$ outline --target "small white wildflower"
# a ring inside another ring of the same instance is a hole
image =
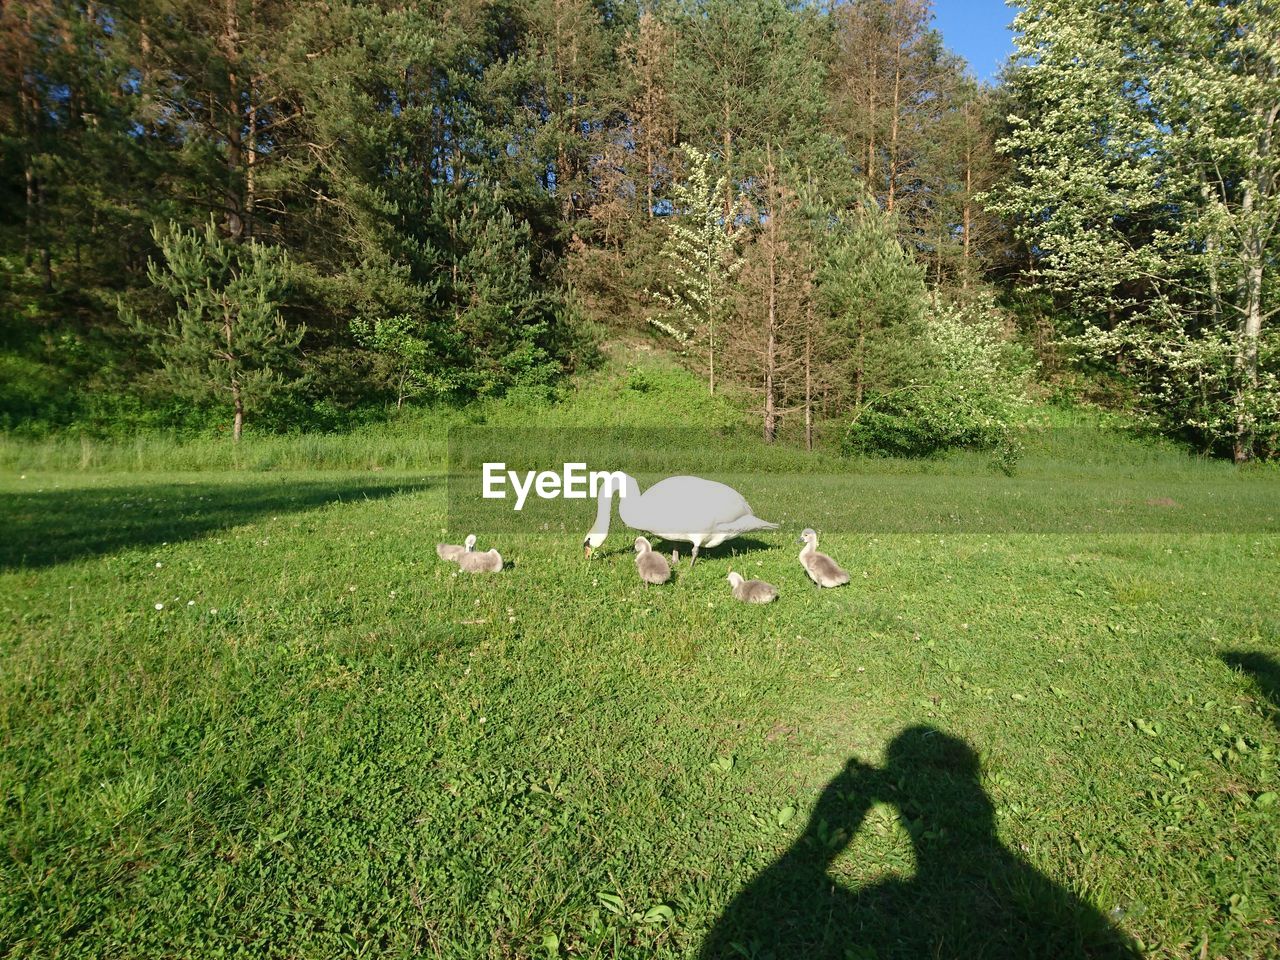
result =
[[[218,611],[216,608],[214,608],[210,610],[210,614],[213,615],[217,615]]]
[[[155,604],[155,610],[159,611],[164,609],[164,604],[159,602]]]
[[[592,580],[592,585],[593,587],[598,586],[598,582],[597,578]]]
[[[187,606],[190,607],[195,605],[195,601],[192,599],[187,602]]]
[[[348,585],[347,589],[349,593],[350,592],[355,592],[356,590],[356,586],[354,585]]]
[[[514,616],[509,616],[507,620],[511,623],[515,623],[516,621],[516,617]]]
[[[474,606],[478,607],[479,606],[480,606],[481,601],[477,598],[474,602]]]
[[[162,568],[163,565],[162,562],[156,562],[155,565],[156,568]]]
[[[395,598],[397,594],[397,592],[393,590],[389,594],[391,598]]]
[[[486,722],[486,717],[482,716],[478,718],[478,722],[482,724]]]
[[[865,672],[866,668],[864,666],[860,666],[858,667],[857,668],[857,672],[860,673]]]

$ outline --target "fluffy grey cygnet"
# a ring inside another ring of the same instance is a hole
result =
[[[848,573],[842,568],[828,555],[818,552],[818,535],[812,528],[803,530],[800,541],[806,545],[799,554],[799,559],[810,579],[820,587],[837,587],[848,583],[850,578]]]
[[[665,557],[653,551],[650,542],[644,537],[637,537],[635,543],[636,556],[635,560],[640,577],[647,585],[663,585],[671,578],[671,569]]]
[[[459,557],[458,562],[461,571],[469,573],[493,573],[500,572],[503,568],[503,559],[496,549],[492,548],[484,552],[479,552],[469,549]],[[474,547],[475,536],[468,536],[468,547]]]
[[[774,601],[778,595],[778,589],[773,585],[759,579],[745,580],[742,575],[731,571],[726,578],[732,585],[732,593],[737,600],[749,603],[768,603]]]
[[[463,554],[473,551],[476,541],[476,536],[472,534],[466,538],[464,545],[436,544],[436,551],[439,558],[446,561],[457,562]]]

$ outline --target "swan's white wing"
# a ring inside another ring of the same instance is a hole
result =
[[[634,502],[628,502],[631,498],[625,498],[620,506],[620,515],[629,526],[654,532],[668,538],[687,539],[689,535],[708,535],[719,532],[729,536],[755,529],[771,529],[775,526],[753,516],[749,505],[737,491],[719,482],[688,476],[678,476],[662,480],[648,489]]]
[[[715,527],[716,532],[723,533],[733,536],[757,530],[772,530],[778,528],[778,524],[766,521],[749,514],[746,517],[741,517],[734,521],[720,524]]]

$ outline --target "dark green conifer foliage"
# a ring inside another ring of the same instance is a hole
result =
[[[125,322],[145,337],[162,365],[163,375],[176,390],[198,401],[230,407],[234,440],[239,441],[247,413],[265,407],[272,399],[292,385],[292,372],[297,365],[296,352],[306,328],[289,326],[279,310],[289,283],[289,260],[282,250],[254,241],[235,245],[221,238],[212,221],[202,232],[188,231],[176,225],[156,229],[154,236],[164,262],[152,261],[147,268],[150,281],[172,307],[159,325],[140,317],[128,307],[121,306]]]

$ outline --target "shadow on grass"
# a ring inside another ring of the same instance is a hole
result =
[[[825,787],[803,836],[738,895],[715,925],[701,952],[703,960],[735,957],[825,960],[915,960],[927,957],[1114,958],[1138,959],[1136,947],[1099,912],[1004,847],[996,837],[992,803],[980,786],[978,757],[964,741],[922,725],[904,730],[890,743],[887,765],[881,770],[853,760]],[[827,872],[830,864],[848,845],[876,801],[893,805],[912,837],[916,871],[910,878],[888,877],[853,891],[839,885]]]
[[[687,541],[669,540],[639,531],[627,530],[625,541],[614,546],[599,548],[592,553],[593,557],[606,558],[617,556],[635,555],[634,542],[636,537],[644,536],[650,539],[654,551],[670,558],[673,550],[679,553],[678,563],[687,570],[691,555],[691,544]],[[713,548],[704,548],[699,551],[698,559],[703,560],[732,557],[741,554],[748,554],[753,551],[774,549],[774,545],[752,537],[739,537]]]
[[[731,558],[737,555],[745,555],[754,551],[774,549],[774,545],[752,537],[737,537],[715,547],[699,549],[698,561],[722,558]],[[691,554],[691,545],[686,541],[669,541],[661,538],[653,537],[655,551],[670,556],[673,549],[679,551],[679,563],[687,569]]]
[[[365,479],[296,482],[285,478],[268,481],[241,481],[122,485],[108,487],[59,489],[0,495],[0,570],[39,568],[134,547],[180,542],[267,516],[302,511],[345,500],[377,499],[424,488],[430,484]]]
[[[1280,662],[1274,657],[1267,654],[1256,652],[1235,651],[1222,654],[1221,658],[1228,666],[1251,675],[1261,692],[1269,702],[1271,716],[1274,723],[1280,727]]]

